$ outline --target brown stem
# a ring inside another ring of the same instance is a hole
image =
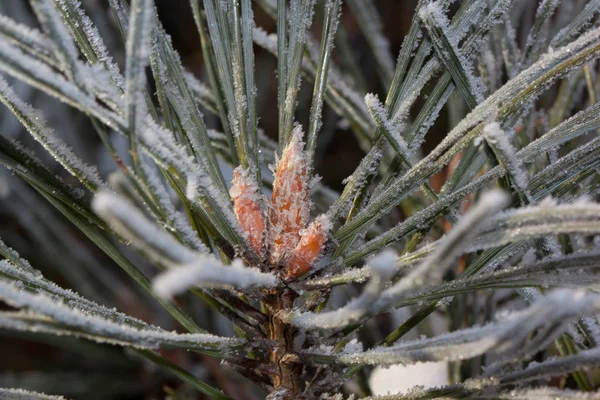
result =
[[[270,326],[269,333],[269,338],[279,344],[269,354],[270,362],[276,367],[276,371],[271,377],[274,391],[279,391],[283,389],[287,391],[282,399],[297,399],[300,392],[300,387],[299,380],[302,367],[295,360],[296,358],[293,353],[293,343],[297,333],[297,329],[282,321],[278,316],[280,311],[285,310],[291,310],[294,304],[294,300],[298,297],[297,293],[290,289],[284,289],[271,292],[268,297],[269,319]]]

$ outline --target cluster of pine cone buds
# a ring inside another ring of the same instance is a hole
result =
[[[277,162],[273,186],[272,197],[268,205],[268,212],[264,212],[260,199],[261,193],[249,171],[239,167],[234,170],[233,184],[230,190],[235,215],[240,226],[247,236],[248,243],[259,256],[264,256],[273,268],[282,271],[285,279],[297,278],[309,272],[321,255],[330,227],[330,223],[326,215],[320,215],[309,224],[310,211],[309,180],[301,128],[296,126],[290,142],[283,151],[281,159]]]

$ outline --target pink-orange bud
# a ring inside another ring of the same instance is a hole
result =
[[[322,251],[324,245],[327,239],[327,234],[330,228],[330,223],[325,215],[321,215],[314,220],[301,234],[301,238],[299,242],[288,260],[287,267],[287,278],[297,278],[307,273],[318,259]]]
[[[270,223],[269,236],[271,248],[271,263],[277,265],[283,265],[300,240],[300,230],[304,228],[308,222],[309,216],[309,193],[306,163],[303,152],[302,131],[298,126],[293,133],[291,141],[284,150],[282,156],[277,165],[273,187],[270,215]]]
[[[258,188],[247,170],[237,167],[233,173],[233,184],[229,192],[234,204],[233,210],[242,230],[247,234],[249,243],[259,256],[263,250],[266,224],[265,217],[259,201],[259,193]]]

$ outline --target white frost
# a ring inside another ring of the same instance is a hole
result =
[[[494,190],[484,194],[475,206],[471,208],[467,214],[460,219],[450,232],[448,236],[442,240],[433,253],[429,256],[416,268],[389,289],[383,293],[378,305],[380,309],[390,305],[395,301],[401,298],[407,293],[432,282],[439,281],[446,268],[452,264],[457,256],[466,248],[470,241],[479,231],[487,218],[501,210],[508,200],[507,194],[499,190]]]
[[[395,267],[397,259],[396,253],[390,249],[386,249],[377,255],[368,263],[371,270],[371,279],[360,296],[347,303],[344,307],[331,311],[318,313],[308,312],[290,315],[288,318],[293,325],[304,329],[331,329],[346,326],[359,321],[364,315],[368,313],[371,307],[377,300],[392,276],[396,271]]]
[[[67,400],[62,396],[48,395],[41,393],[20,389],[0,388],[0,398],[7,400]]]
[[[138,328],[113,320],[111,315],[102,316],[89,314],[85,309],[58,301],[42,293],[31,293],[22,289],[15,283],[0,280],[0,297],[12,306],[20,308],[27,308],[32,311],[42,314],[70,327],[92,334],[91,340],[123,344],[138,348],[148,348],[153,349],[166,345],[189,348],[197,347],[201,348],[205,345],[234,345],[240,343],[240,340],[220,337],[208,334],[179,334],[162,330],[157,328],[149,329],[143,326]],[[8,322],[0,318],[0,326],[4,322]]]
[[[196,257],[196,253],[184,246],[149,220],[143,213],[124,198],[109,191],[101,191],[95,195],[92,205],[95,212],[109,223],[112,228],[119,234],[146,253],[156,261],[164,263],[183,263],[190,262]]]
[[[253,287],[273,287],[278,285],[279,281],[276,276],[270,273],[263,273],[257,268],[253,268],[245,267],[242,261],[238,259],[233,262],[231,266],[227,266],[222,263],[212,256],[206,255],[202,255],[196,257],[193,261],[185,265],[176,267],[158,276],[153,283],[153,289],[160,297],[167,298],[174,296],[194,287],[232,287],[238,289],[243,289]]]
[[[186,243],[193,247],[196,250],[203,253],[211,253],[205,244],[201,242],[191,226],[189,220],[180,211],[176,209],[161,179],[153,165],[152,166],[146,155],[140,155],[140,165],[143,170],[148,182],[148,185],[157,198],[160,205],[166,214],[168,221],[182,236]]]
[[[514,147],[509,141],[506,133],[496,121],[485,126],[483,130],[483,136],[493,150],[512,178],[517,190],[524,194],[531,203],[532,198],[528,191],[528,187],[529,179],[520,161],[517,156],[517,153]]]
[[[399,124],[394,123],[388,119],[386,110],[375,94],[368,93],[364,98],[368,109],[372,117],[376,124],[387,132],[389,136],[388,137],[392,139],[392,145],[400,154],[400,155],[408,160],[410,156],[409,148],[401,133],[403,126],[404,119],[403,118]]]
[[[92,189],[105,187],[106,185],[101,179],[96,168],[88,165],[77,156],[68,145],[63,142],[55,133],[53,129],[49,128],[42,113],[20,99],[7,82],[0,75],[0,99],[17,117],[36,140],[43,145],[54,158],[66,169],[74,176],[79,179]]]
[[[523,311],[510,314],[498,321],[484,325],[456,331],[432,338],[401,342],[390,347],[380,346],[367,351],[335,356],[338,361],[348,364],[390,365],[399,363],[406,364],[427,361],[436,361],[465,360],[492,351],[500,356],[500,361],[532,355],[552,342],[557,336],[565,331],[570,323],[584,316],[592,315],[600,311],[600,295],[580,290],[555,290]],[[540,334],[532,338],[529,333],[540,329]]]

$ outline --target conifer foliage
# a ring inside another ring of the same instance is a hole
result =
[[[396,59],[384,31],[385,2],[366,0],[189,0],[202,53],[202,71],[189,71],[163,26],[154,0],[21,0],[0,3],[0,211],[7,223],[0,227],[0,334],[42,344],[38,352],[23,349],[4,359],[7,370],[0,372],[1,399],[200,398],[268,399],[597,398],[600,362],[600,203],[600,110],[597,60],[600,56],[600,0],[419,0]],[[377,387],[369,377],[383,367],[442,361],[449,372],[438,387],[405,390]],[[340,146],[340,133],[357,142],[365,155],[335,192],[319,179],[324,152]],[[269,111],[259,96],[270,89],[277,94],[276,131],[266,131],[260,116]],[[269,32],[255,22],[256,10],[274,20]],[[362,55],[352,46],[351,36],[364,39]]]

